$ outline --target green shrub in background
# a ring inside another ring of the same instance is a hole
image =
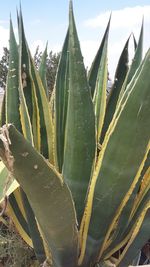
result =
[[[142,61],[143,24],[138,43],[135,42],[135,55],[131,65],[128,69],[128,47],[130,36],[127,41],[120,57],[116,71],[114,83],[108,98],[106,97],[108,73],[107,64],[107,51],[110,20],[100,46],[89,72],[87,76],[84,64],[76,29],[71,1],[70,0],[69,21],[69,26],[62,50],[55,82],[55,88],[49,104],[45,79],[46,56],[44,52],[39,71],[35,68],[25,36],[21,11],[18,18],[19,46],[16,42],[11,21],[10,25],[10,49],[9,68],[5,100],[2,109],[2,125],[0,137],[0,155],[2,159],[0,180],[5,193],[8,197],[8,213],[12,218],[20,234],[29,245],[34,247],[37,259],[42,263],[46,260],[54,267],[89,266],[127,266],[134,263],[138,264],[140,250],[147,240],[149,235],[150,181],[150,160],[149,156],[150,144],[150,82],[149,78],[150,62],[150,49]]]

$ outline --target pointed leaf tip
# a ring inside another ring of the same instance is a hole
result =
[[[72,0],[70,0],[69,4],[69,8],[71,12],[73,9],[73,4]]]

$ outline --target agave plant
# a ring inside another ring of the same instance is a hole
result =
[[[103,39],[88,74],[85,69],[81,52],[73,12],[72,4],[70,0],[69,19],[69,26],[62,50],[53,94],[49,103],[47,96],[47,86],[45,81],[46,55],[46,49],[38,72],[35,68],[25,36],[21,10],[18,16],[19,46],[16,42],[13,30],[12,22],[10,22],[10,54],[6,93],[1,114],[2,126],[0,132],[0,140],[1,172],[0,176],[1,186],[1,203],[4,195],[8,198],[7,212],[12,218],[20,234],[29,245],[34,247],[37,258],[41,263],[47,260],[51,266],[60,267],[83,266],[127,266],[138,261],[141,248],[149,238],[150,186],[150,119],[150,82],[149,78],[150,60],[150,49],[142,61],[143,23],[138,43],[135,42],[135,54],[132,64],[128,67],[128,47],[130,36],[124,47],[117,66],[114,83],[108,98],[106,93],[107,89],[108,70],[107,63],[107,49],[110,24],[109,20]]]

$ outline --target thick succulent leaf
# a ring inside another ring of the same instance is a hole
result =
[[[2,136],[8,136],[7,140],[1,137],[0,148],[0,155],[9,169],[20,184],[28,197],[45,239],[53,256],[54,263],[58,266],[74,266],[78,256],[77,245],[78,247],[77,237],[76,220],[74,207],[69,189],[63,181],[61,176],[54,170],[52,166],[48,164],[44,158],[35,150],[29,142],[25,140],[21,134],[11,125],[4,127],[1,131]],[[9,150],[10,154],[5,150],[6,146]]]
[[[0,175],[0,189],[1,187],[0,196],[0,204],[4,202],[4,197],[7,197],[7,209],[6,211],[9,217],[11,217],[14,223],[17,230],[25,242],[31,247],[33,247],[33,244],[30,235],[27,222],[26,215],[23,205],[20,192],[20,187],[17,181],[11,178],[9,172],[1,160],[0,167],[1,170]]]
[[[18,47],[15,38],[12,23],[10,19],[10,30],[9,49],[9,67],[7,79],[6,90],[6,123],[10,123],[10,122],[14,124],[16,128],[20,131],[22,131],[20,119],[20,115],[19,108],[20,104],[19,97],[19,93],[18,89],[19,85],[19,62]]]
[[[132,234],[129,241],[128,242],[121,255],[117,263],[117,266],[120,267],[129,266],[138,254],[143,246],[145,245],[149,238],[149,231],[150,213],[150,201],[146,206],[145,208],[140,215],[133,228]]]
[[[39,231],[36,219],[32,209],[30,205],[27,197],[23,190],[20,187],[21,199],[22,197],[21,202],[23,202],[24,207],[27,220],[28,224],[29,231],[32,238],[33,245],[36,256],[36,257],[40,263],[43,263],[46,258],[46,254],[44,252],[45,250],[43,241],[39,232]],[[18,199],[17,198],[17,203],[19,203]]]
[[[29,78],[28,68],[29,62],[28,63],[28,58],[26,50],[26,44],[24,40],[24,32],[22,19],[22,15],[20,13],[20,17],[18,18],[19,28],[19,85],[18,90],[19,88],[20,106],[20,115],[21,121],[22,131],[26,139],[27,139],[34,145],[32,129],[31,122],[31,115],[32,111],[31,102],[32,100],[30,86],[31,86],[31,82]],[[24,93],[25,91],[26,88],[26,93]],[[28,96],[26,95],[29,94]],[[28,84],[27,82],[28,80]],[[28,105],[27,103],[28,101]]]
[[[23,68],[22,63],[22,54],[24,54],[26,48],[26,44],[22,42],[25,41],[22,18],[20,14],[19,25],[19,35],[20,39],[19,52],[19,59],[17,53],[18,49],[13,32],[12,24],[10,30],[10,59],[11,57],[10,65],[15,64],[16,70],[16,76],[14,77],[8,76],[9,80],[8,81],[8,97],[6,98],[7,102],[8,109],[6,109],[6,115],[7,123],[12,122],[18,128],[16,121],[15,115],[18,111],[16,104],[16,113],[11,112],[9,108],[14,100],[15,95],[16,97],[16,102],[18,94],[20,98],[20,116],[23,133],[26,138],[33,144],[33,138],[30,118],[29,115],[29,110],[26,103],[27,99],[24,95],[24,89],[27,84],[26,75],[25,71],[22,71]],[[9,210],[11,217],[13,218],[16,225],[17,229],[21,229],[19,231],[24,239],[30,244],[32,243],[28,233],[26,230],[28,229],[28,225],[31,226],[36,224],[36,222],[33,213],[28,219],[28,224],[25,220],[20,220],[20,218],[24,217],[22,213],[24,211],[19,208],[16,214],[15,207],[15,200],[18,205],[20,201],[21,205],[25,204],[20,195],[19,199],[18,197],[20,193],[18,190],[17,199],[13,192],[10,197],[9,206],[12,206]],[[35,240],[39,240],[38,246],[33,248],[35,248],[35,252],[39,261],[44,261],[45,257],[44,249],[40,255],[39,253],[41,238],[40,234],[36,235],[30,231],[31,236],[35,245]],[[13,84],[17,94],[12,96],[12,91],[10,91],[10,87],[11,89]],[[28,83],[33,86],[32,80],[30,78],[31,83]],[[29,212],[25,206],[25,212]],[[12,78],[16,78],[12,82]],[[34,111],[34,117],[35,115],[35,109]],[[31,207],[30,209],[30,213],[31,215]],[[27,53],[25,53],[26,58]],[[19,129],[21,132],[21,127]],[[29,65],[29,60],[28,63]],[[11,201],[12,198],[12,203]],[[29,202],[28,205],[29,207]]]
[[[20,187],[16,180],[12,180],[8,175],[8,171],[5,166],[6,165],[3,165],[3,169],[5,168],[4,172],[5,176],[7,179],[2,187],[6,190],[4,195],[8,197],[7,204],[7,209],[6,211],[9,217],[11,217],[14,223],[17,230],[26,243],[31,247],[34,247],[34,250],[37,258],[39,262],[43,263],[46,258],[46,251],[44,254],[44,248],[43,241],[39,236],[39,229],[37,228],[37,224],[34,216],[28,201],[25,194],[21,188]],[[4,196],[0,196],[1,197],[0,204],[3,200]],[[28,224],[28,221],[32,221],[32,224]],[[35,237],[31,240],[31,235]],[[2,178],[1,172],[0,174],[1,178]],[[3,162],[0,163],[3,164]],[[7,185],[6,183],[7,180]]]
[[[23,20],[21,11],[20,9],[19,24],[19,63],[20,81],[19,92],[21,100],[20,112],[21,116],[21,122],[24,136],[33,143],[37,149],[38,150],[40,150],[41,141],[40,136],[39,113],[39,111],[37,103],[37,99],[35,91],[35,87],[33,79],[31,75],[30,62],[29,51],[28,46],[26,40],[23,23]],[[32,142],[29,134],[29,132],[31,136],[32,134]]]
[[[132,263],[132,262],[138,255],[140,251],[143,246],[148,240],[149,236],[148,237],[149,231],[148,225],[149,223],[149,217],[150,219],[149,213],[150,203],[149,198],[148,198],[140,212],[137,217],[132,226],[128,231],[126,235],[122,241],[116,246],[113,247],[112,251],[106,255],[104,259],[107,260],[112,258],[112,256],[114,260],[114,255],[118,255],[118,256],[115,260],[116,266],[126,266],[124,261],[128,261],[128,262],[127,266]]]
[[[130,240],[131,234],[132,234],[132,230],[136,224],[136,222],[140,216],[140,215],[145,208],[145,207],[149,201],[150,197],[150,190],[148,190],[145,194],[143,198],[141,198],[141,200],[132,217],[128,216],[130,215],[129,211],[126,217],[124,216],[125,221],[126,219],[126,223],[124,223],[124,227],[122,227],[122,232],[120,229],[120,233],[119,233],[117,238],[111,245],[108,250],[107,249],[104,255],[105,258],[109,258],[110,257],[119,250],[126,245],[127,241]],[[123,223],[123,220],[122,221]]]
[[[54,116],[55,122],[55,154],[56,160],[55,158],[56,166],[61,173],[62,169],[64,154],[64,147],[65,131],[66,123],[67,109],[68,103],[69,83],[69,50],[68,52],[69,46],[69,42],[68,44],[69,38],[69,33],[67,30],[67,33],[62,50],[60,59],[56,78],[55,89],[55,96],[54,100],[55,108],[55,118]]]
[[[144,197],[150,189],[150,166],[145,173],[141,183],[140,188],[136,197],[134,201],[132,210],[130,216],[130,220],[131,220],[138,208]]]
[[[51,115],[49,103],[46,96],[45,91],[38,73],[36,69],[35,68],[33,61],[30,54],[31,73],[34,83],[35,87],[35,91],[37,99],[37,103],[39,112],[40,120],[39,127],[40,125],[41,143],[41,148],[40,150],[42,154],[46,158],[48,158],[51,163],[54,163],[53,144],[53,130],[52,115]]]
[[[10,176],[7,169],[3,163],[2,161],[0,165],[2,168],[0,174],[0,188],[3,189],[0,193],[0,203],[3,202],[4,196],[8,197],[7,203],[8,203],[7,209],[7,213],[12,219],[18,232],[24,240],[29,246],[34,247],[35,253],[38,260],[42,263],[46,258],[44,251],[43,239],[39,238],[39,231],[35,217],[24,192],[23,191],[20,187],[16,180],[14,180]],[[31,236],[35,238],[31,239]],[[32,222],[33,223],[28,223],[28,222]]]
[[[30,116],[30,120],[32,124],[33,131],[34,137],[34,142],[38,150],[47,158],[53,163],[53,128],[51,115],[49,105],[43,85],[39,75],[35,67],[29,50],[25,36],[22,17],[22,14],[20,13],[20,25],[19,29],[20,35],[20,56],[22,64],[22,68],[23,68],[22,72],[27,79],[22,81],[23,90],[25,97]],[[23,62],[25,56],[26,63]],[[24,69],[24,65],[26,66]],[[39,147],[40,145],[40,149],[38,149]]]
[[[6,123],[13,123],[18,130],[22,132],[22,128],[23,128],[24,135],[33,143],[32,131],[30,121],[26,104],[24,97],[22,85],[21,74],[19,66],[19,61],[18,46],[16,42],[13,30],[12,22],[10,20],[10,47],[9,68],[7,80],[6,93]],[[27,223],[24,217],[24,209],[19,209],[21,208],[16,209],[16,205],[23,205],[22,202],[21,196],[19,197],[20,192],[17,188],[16,191],[11,193],[8,200],[9,214],[12,218],[16,225],[16,226],[22,237],[30,246],[32,243],[29,234]],[[13,190],[15,190],[14,185],[12,183]],[[15,196],[17,191],[17,197]],[[18,100],[20,96],[20,101]],[[20,104],[20,109],[18,108]],[[6,189],[8,186],[6,184]],[[22,126],[21,128],[21,124],[22,122]],[[36,248],[35,251],[36,253]],[[10,190],[9,191],[10,194]],[[7,196],[7,192],[6,193]]]
[[[90,92],[86,76],[86,71],[83,62],[83,58],[81,52],[78,38],[73,15],[72,5],[70,5],[69,38],[69,95],[66,126],[65,137],[64,163],[63,168],[63,176],[68,185],[71,190],[75,204],[76,209],[77,213],[78,222],[80,223],[83,213],[86,195],[94,161],[95,157],[95,122],[93,106],[92,101],[90,96]]]
[[[146,162],[147,160],[147,156],[149,152],[149,145],[145,154],[134,179],[130,187],[121,203],[113,220],[106,235],[104,244],[103,245],[103,249],[101,250],[101,254],[110,254],[119,243],[126,239],[131,228],[137,218],[137,214],[139,214],[142,210],[148,200],[148,195],[147,193],[149,189],[150,188],[146,189],[146,185],[148,184],[149,176],[149,172],[146,172],[145,181],[142,178],[143,166],[145,167]],[[131,220],[136,211],[137,213],[135,217],[132,221]],[[141,190],[140,195],[139,192],[139,187]],[[141,187],[142,183],[143,184],[142,189]],[[129,227],[129,222],[131,222]],[[138,208],[138,213],[137,211]]]
[[[20,187],[17,187],[16,189],[16,184],[11,185],[13,186],[12,190],[10,191],[11,193],[9,195],[9,190],[8,189],[7,195],[9,196],[8,203],[7,212],[8,214],[12,219],[14,223],[17,230],[25,242],[31,247],[33,247],[33,245],[30,233],[26,216],[26,213],[24,209],[22,200],[20,192]],[[11,192],[12,191],[13,189],[13,192]]]
[[[150,66],[150,49],[145,58],[139,74],[127,98],[122,107],[118,117],[113,120],[110,126],[109,134],[106,134],[95,172],[92,178],[88,196],[88,199],[84,217],[83,219],[81,232],[84,245],[88,234],[89,238],[87,241],[87,254],[98,254],[97,246],[101,247],[103,241],[108,228],[115,215],[120,204],[126,194],[129,190],[135,176],[146,152],[149,141],[149,134],[150,122],[149,118],[150,110],[150,82],[147,78]],[[80,253],[83,258],[84,251]],[[98,217],[100,213],[102,217]]]
[[[92,98],[93,98],[95,91],[96,86],[96,82],[97,78],[100,65],[101,59],[102,61],[102,56],[104,52],[103,52],[106,41],[107,43],[108,38],[111,16],[110,18],[106,29],[100,46],[95,57],[91,67],[88,75],[88,79],[90,87],[91,94]]]
[[[33,110],[32,99],[32,89],[31,91],[32,85],[32,81],[30,75],[30,62],[28,52],[28,46],[26,40],[23,23],[23,20],[21,11],[20,9],[19,24],[19,56],[20,70],[22,81],[23,92],[25,97],[26,103],[28,110],[30,118],[31,123],[32,121]]]
[[[107,34],[104,41],[103,48],[101,52],[101,58],[99,64],[99,66],[97,76],[95,87],[93,100],[94,104],[96,121],[97,127],[97,141],[99,141],[101,134],[102,128],[103,126],[106,109],[106,99],[107,83],[108,79],[107,60],[107,56],[108,38],[108,34]]]
[[[128,84],[131,80],[135,72],[139,66],[142,60],[143,48],[143,30],[144,20],[142,23],[141,30],[138,43],[135,51],[135,56],[134,56],[132,64],[128,74],[127,83]]]
[[[142,59],[143,47],[143,21],[142,23],[141,30],[137,46],[134,57],[132,61],[132,63],[130,67],[127,75],[121,90],[120,93],[118,100],[118,102],[119,102],[123,94],[127,87],[127,86],[130,82],[136,71],[139,67],[141,63]]]
[[[107,99],[107,104],[104,122],[100,143],[102,144],[103,141],[107,130],[112,119],[115,111],[118,98],[124,81],[128,70],[128,62],[129,56],[128,49],[129,41],[130,37],[129,37],[124,47],[120,57],[118,63],[115,75],[114,82],[113,86],[109,95]]]
[[[40,64],[39,69],[39,73],[43,86],[45,90],[45,92],[48,98],[48,90],[46,77],[47,67],[47,63],[46,65],[47,61],[47,45],[46,43],[46,47],[43,53]]]

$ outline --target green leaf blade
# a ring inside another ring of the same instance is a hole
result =
[[[68,104],[69,84],[69,50],[68,52],[69,46],[69,33],[67,30],[67,33],[62,50],[60,59],[56,78],[55,89],[55,96],[54,100],[55,108],[55,137],[56,157],[56,166],[58,166],[58,169],[61,173],[63,164],[64,156],[64,150],[65,132],[66,124],[67,110]]]
[[[106,111],[103,128],[102,130],[102,134],[100,143],[102,144],[105,135],[111,121],[115,111],[117,102],[119,95],[121,89],[124,81],[127,74],[128,68],[128,53],[129,37],[124,47],[119,60],[115,75],[114,83],[110,93],[107,100],[107,104]]]
[[[150,122],[149,117],[150,111],[150,107],[149,103],[150,99],[150,82],[146,78],[149,72],[150,64],[150,49],[146,56],[139,75],[132,89],[128,98],[121,111],[119,117],[112,122],[112,127],[108,135],[104,141],[105,146],[102,149],[98,162],[96,171],[94,175],[96,183],[93,198],[93,203],[89,231],[89,237],[92,238],[93,242],[101,247],[103,241],[108,228],[119,207],[121,202],[128,191],[146,152],[149,141],[149,134]],[[89,246],[91,249],[90,242],[90,238],[89,241]],[[100,213],[102,217],[98,217]],[[96,254],[96,251],[91,252]],[[92,250],[95,249],[93,245]],[[88,248],[88,242],[87,244],[87,250]],[[89,195],[90,197],[90,190]]]
[[[45,90],[45,92],[48,98],[48,90],[46,77],[47,67],[47,63],[46,65],[47,61],[47,45],[46,43],[46,47],[43,53],[40,64],[39,69],[39,73],[43,86]]]
[[[22,131],[22,129],[20,119],[20,115],[19,108],[20,104],[19,97],[19,90],[18,92],[19,84],[19,62],[18,45],[17,45],[13,29],[12,22],[10,19],[10,33],[9,52],[9,67],[7,79],[6,90],[6,122],[9,123],[13,123],[18,130],[21,131]]]
[[[107,56],[108,38],[108,33],[105,38],[105,40],[102,51],[101,58],[99,66],[98,71],[95,88],[93,100],[95,109],[95,113],[97,125],[97,141],[99,141],[101,134],[101,133],[103,126],[106,109],[106,97],[107,85],[108,75],[107,60]]]
[[[76,224],[76,217],[71,195],[69,190],[65,183],[63,183],[61,176],[55,171],[51,165],[48,165],[44,158],[33,148],[29,142],[25,140],[21,134],[11,125],[7,128],[3,128],[2,132],[5,135],[7,131],[12,144],[9,146],[10,152],[14,159],[13,164],[13,168],[11,168],[9,157],[5,158],[5,150],[3,141],[0,142],[1,151],[1,155],[8,167],[21,185],[28,198],[43,233],[45,239],[53,255],[53,259],[57,266],[74,266],[77,260],[78,250],[78,242]],[[59,197],[56,199],[56,195]]]
[[[83,60],[81,53],[78,39],[73,15],[72,6],[70,8],[69,44],[69,95],[67,117],[65,137],[64,166],[63,164],[63,176],[68,185],[71,190],[75,204],[77,214],[79,224],[83,214],[84,207],[84,203],[89,182],[95,158],[95,121],[92,100],[91,100],[89,88],[86,76],[86,72],[84,67]]]
[[[137,46],[135,52],[134,57],[132,61],[132,63],[128,71],[126,78],[122,87],[120,93],[118,100],[118,104],[123,94],[126,90],[127,86],[130,82],[132,79],[134,75],[138,69],[142,61],[143,45],[143,22],[145,21],[142,21],[142,24],[139,38]],[[134,43],[136,47],[135,40],[134,42]]]
[[[110,18],[106,29],[100,46],[95,57],[89,72],[88,77],[89,84],[91,92],[91,94],[92,98],[93,98],[95,90],[97,77],[98,73],[98,71],[100,63],[102,57],[103,51],[105,44],[107,41],[109,32],[111,16],[110,17]]]

